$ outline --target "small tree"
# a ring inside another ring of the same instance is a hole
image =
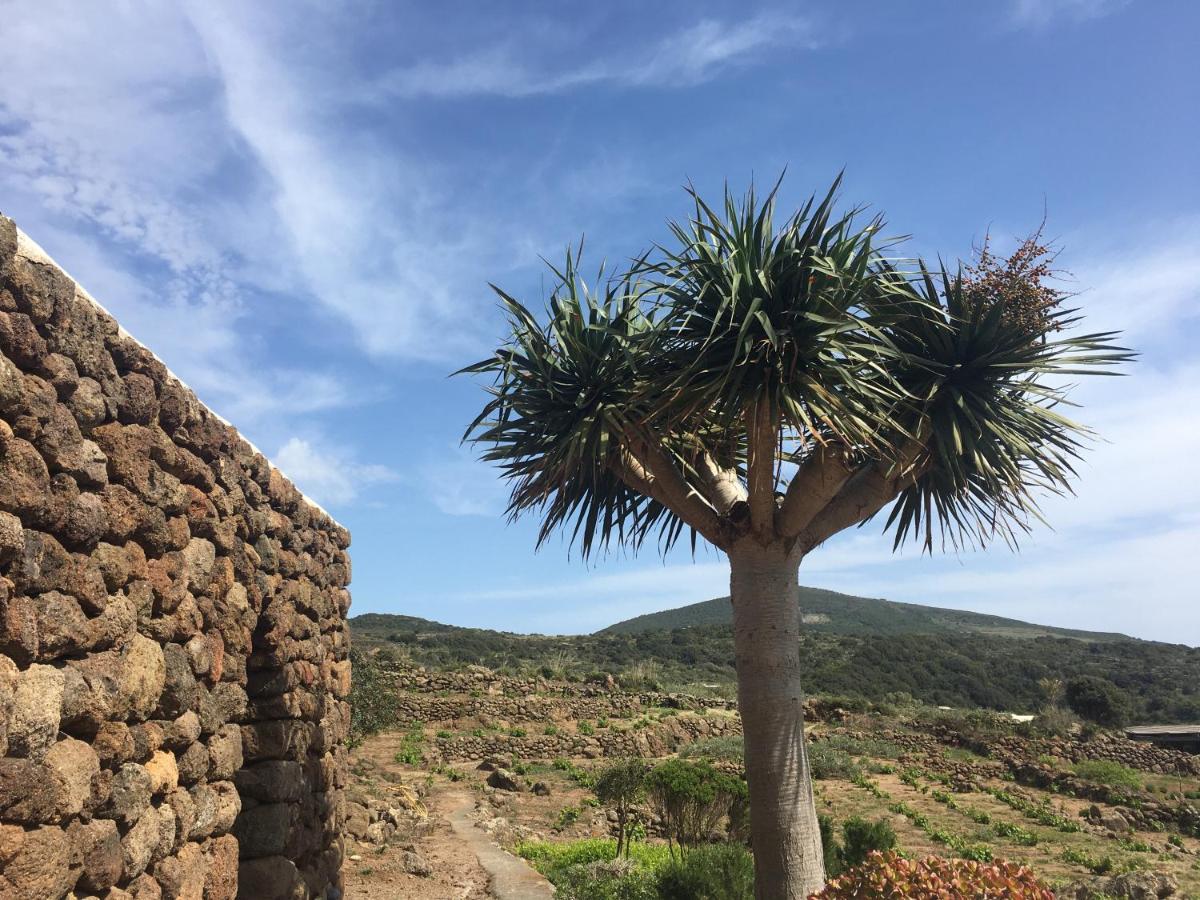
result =
[[[741,780],[718,770],[706,762],[691,762],[679,759],[672,759],[654,768],[646,775],[646,787],[652,805],[661,819],[672,847],[677,843],[682,850],[701,843],[729,813],[735,801],[747,793],[746,786]]]
[[[646,765],[642,760],[633,759],[620,761],[604,769],[596,779],[593,790],[600,801],[613,807],[617,815],[618,835],[616,852],[618,857],[624,852],[627,857],[629,853],[629,816],[631,811],[645,796]]]
[[[491,356],[462,371],[492,375],[491,398],[467,432],[512,483],[509,513],[540,513],[539,543],[565,526],[585,556],[615,544],[637,549],[656,533],[665,552],[685,533],[694,547],[702,539],[727,555],[758,899],[799,900],[824,884],[821,847],[804,737],[798,566],[825,541],[891,507],[886,519],[898,545],[911,537],[924,545],[1014,541],[1036,516],[1038,493],[1065,493],[1088,431],[1063,416],[1064,376],[1091,372],[1129,359],[1108,334],[1076,334],[1077,317],[1060,305],[1064,295],[1048,283],[1052,255],[1036,234],[1005,260],[985,248],[965,272],[915,263],[902,269],[877,240],[882,219],[835,213],[837,181],[823,199],[813,198],[778,228],[773,224],[774,192],[762,203],[751,190],[741,203],[728,192],[716,210],[695,194],[691,220],[672,224],[673,246],[655,248],[617,277],[586,284],[573,251],[557,270],[545,321],[497,287],[510,319],[510,336]]]
[[[1082,675],[1074,677],[1067,682],[1065,692],[1068,704],[1075,713],[1085,719],[1096,724],[1111,727],[1121,727],[1130,716],[1130,703],[1128,697],[1114,685],[1105,679],[1095,676]]]
[[[1044,677],[1039,679],[1038,684],[1045,698],[1047,707],[1051,709],[1058,708],[1060,705],[1064,695],[1065,687],[1063,682],[1060,678],[1052,677]]]
[[[396,697],[392,687],[382,672],[375,657],[358,651],[351,651],[351,659],[353,676],[349,701],[351,714],[349,743],[352,748],[358,746],[364,738],[394,725],[396,721]]]

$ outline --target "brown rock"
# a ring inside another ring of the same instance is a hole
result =
[[[138,373],[131,373],[122,378],[125,396],[119,406],[118,413],[119,421],[125,424],[148,425],[157,417],[158,405],[154,384],[150,378]]]
[[[173,847],[176,828],[175,814],[169,805],[151,807],[146,810],[122,839],[122,851],[126,876],[142,874],[150,865],[166,856]]]
[[[151,874],[145,873],[132,880],[127,887],[128,892],[132,900],[162,900],[162,890],[157,880]]]
[[[10,596],[0,591],[0,651],[20,664],[27,665],[37,657],[39,649],[37,611],[33,600],[25,595]]]
[[[267,858],[243,859],[240,863],[240,883],[241,895],[262,900],[304,900],[308,895],[302,878],[294,863],[281,856],[272,856]]]
[[[68,738],[54,744],[44,757],[44,765],[56,774],[65,786],[65,798],[59,809],[60,817],[67,818],[77,815],[89,807],[93,794],[93,783],[100,773],[99,758],[91,746],[78,740]]]
[[[12,711],[8,728],[9,755],[40,761],[55,741],[59,728],[65,676],[58,670],[44,665],[35,664],[19,674],[14,687]]]
[[[94,819],[87,823],[77,822],[70,827],[68,834],[82,861],[82,869],[78,886],[86,891],[100,892],[112,886],[121,878],[124,864],[119,832],[114,822],[106,819]]]
[[[145,769],[150,778],[151,792],[157,796],[173,790],[178,787],[179,775],[176,759],[173,753],[161,750],[153,752],[152,756],[145,764]]]
[[[154,866],[154,875],[162,890],[163,900],[203,900],[203,896],[206,872],[206,860],[199,846],[193,843],[185,843],[175,854],[160,861]]]
[[[26,518],[36,518],[45,509],[50,487],[50,474],[41,456],[32,444],[19,438],[11,438],[7,440],[0,440],[0,510]]]
[[[79,864],[77,852],[66,832],[55,826],[45,826],[25,832],[9,848],[10,856],[3,868],[3,877],[13,888],[12,896],[21,900],[39,900],[62,897],[72,888],[78,878]]]
[[[22,369],[37,369],[49,351],[46,342],[39,334],[33,322],[28,315],[15,312],[0,312],[0,351]]]
[[[67,785],[56,771],[44,764],[25,759],[6,758],[0,758],[0,815],[5,821],[29,824],[40,824],[58,821],[62,810],[70,805]]]
[[[239,850],[237,840],[231,835],[224,835],[206,842],[203,846],[207,862],[207,870],[204,888],[204,900],[235,900],[238,892],[238,856]]]
[[[40,595],[33,602],[38,625],[39,646],[38,657],[48,661],[89,648],[86,642],[89,623],[78,602],[73,598],[54,590]]]
[[[92,746],[99,758],[102,765],[107,768],[118,768],[122,763],[134,760],[135,746],[128,726],[123,722],[105,722],[100,725],[92,742]]]
[[[243,765],[242,736],[239,726],[231,724],[222,727],[208,742],[211,763],[208,774],[210,781],[230,780]]]

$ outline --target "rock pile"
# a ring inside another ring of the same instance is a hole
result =
[[[258,898],[325,896],[340,893],[342,796],[348,714],[348,533],[310,503],[257,451],[207,408],[13,225],[0,216],[0,898],[51,900],[70,895],[108,899],[231,898],[238,894]]]

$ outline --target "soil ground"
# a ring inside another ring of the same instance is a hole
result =
[[[980,775],[954,791],[936,778],[947,763],[986,762],[972,753],[936,745],[896,758],[855,756],[868,781],[833,778],[815,782],[819,808],[838,825],[854,815],[870,819],[886,818],[894,826],[901,850],[914,855],[963,855],[947,841],[971,848],[985,847],[997,857],[1028,864],[1046,881],[1064,883],[1088,877],[1106,859],[1117,869],[1133,866],[1172,874],[1179,882],[1178,898],[1200,898],[1200,840],[1173,830],[1113,832],[1080,816],[1092,803]],[[510,850],[521,840],[567,841],[611,835],[607,813],[597,805],[592,793],[580,785],[580,774],[605,766],[604,759],[545,760],[512,758],[507,762],[526,789],[515,793],[486,787],[487,772],[471,761],[412,762],[414,727],[422,750],[436,759],[435,737],[522,725],[518,718],[498,723],[484,719],[461,718],[443,722],[425,722],[369,739],[352,754],[352,765],[366,767],[379,779],[418,787],[429,816],[380,845],[350,843],[346,872],[348,898],[419,898],[423,900],[477,900],[494,896],[491,876],[478,859],[478,842],[453,831],[447,817],[465,804],[479,836]],[[987,788],[1020,794],[1081,827],[1071,833],[1038,822],[987,792]],[[1200,791],[1200,781],[1144,773],[1146,785],[1161,794],[1168,790]],[[406,847],[423,856],[434,872],[426,878],[407,873],[402,859]],[[854,733],[871,726],[859,721],[855,726],[817,725],[814,732]],[[611,715],[605,727],[636,729],[636,721]],[[523,723],[530,731],[547,727],[544,723]],[[1106,816],[1119,808],[1097,804]],[[538,782],[546,789],[539,794],[529,789]],[[508,900],[528,900],[519,891]],[[558,723],[572,730],[580,723]],[[909,815],[896,811],[901,803]]]

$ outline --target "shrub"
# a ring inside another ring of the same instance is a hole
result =
[[[352,650],[351,657],[353,675],[349,699],[351,711],[349,743],[352,748],[358,746],[364,738],[394,725],[396,721],[395,698],[376,661],[372,656]]]
[[[901,755],[902,749],[892,742],[877,738],[840,735],[829,736],[813,745],[843,751],[853,756],[867,756],[879,758],[896,759]]]
[[[831,818],[819,814],[818,818],[825,870],[828,877],[839,875],[848,869],[864,862],[871,852],[892,850],[896,844],[896,835],[890,823],[884,818],[870,822],[857,815],[843,823],[841,842],[837,838]]]
[[[1071,710],[1088,721],[1108,727],[1120,727],[1130,715],[1131,703],[1127,695],[1106,679],[1097,676],[1083,675],[1071,679],[1067,682],[1065,691],[1067,702]]]
[[[657,876],[650,870],[624,859],[594,861],[590,863],[571,866],[561,870],[554,881],[557,900],[658,900]]]
[[[716,760],[726,760],[741,762],[744,757],[744,746],[743,739],[739,736],[723,736],[703,739],[690,744],[681,751],[680,755],[686,758],[706,758]]]
[[[628,852],[627,839],[629,811],[644,797],[647,766],[640,760],[629,760],[616,763],[606,768],[597,776],[593,789],[600,801],[612,806],[617,814],[618,833],[617,844],[617,856],[621,853],[623,846]]]
[[[808,754],[811,773],[814,779],[851,779],[861,771],[848,753],[840,749],[825,746],[825,741],[811,745],[808,749]]]
[[[669,842],[677,842],[682,848],[700,844],[730,811],[734,801],[747,795],[747,785],[739,779],[715,769],[707,762],[692,762],[680,759],[672,759],[657,766],[646,775],[647,794],[663,822]]]
[[[1074,764],[1072,768],[1076,775],[1087,780],[1110,786],[1137,789],[1141,788],[1143,782],[1136,771],[1117,762],[1109,760],[1083,760]]]
[[[752,855],[740,844],[716,844],[695,848],[679,860],[669,861],[658,875],[658,896],[663,900],[752,900],[754,893],[754,864]]]
[[[851,868],[864,862],[870,853],[875,851],[884,852],[891,850],[896,847],[896,834],[890,823],[884,817],[872,822],[856,815],[843,823],[841,855],[843,868]]]
[[[831,881],[822,891],[812,895],[810,900],[850,900],[854,898],[871,898],[875,900],[898,900],[917,897],[929,900],[1052,900],[1055,895],[1025,867],[1006,862],[983,863],[934,857],[917,860],[906,859],[893,852],[871,853],[863,864]]]
[[[616,841],[609,839],[585,839],[576,841],[560,842],[523,841],[516,844],[515,852],[556,885],[563,879],[568,870],[598,862],[613,862],[616,854]],[[669,856],[668,848],[660,844],[653,845],[638,843],[631,847],[628,859],[635,865],[647,871],[655,871],[664,865]]]
[[[818,822],[822,847],[824,866],[827,877],[832,877],[842,872],[841,849],[835,834],[832,819],[827,816],[818,814]]]

